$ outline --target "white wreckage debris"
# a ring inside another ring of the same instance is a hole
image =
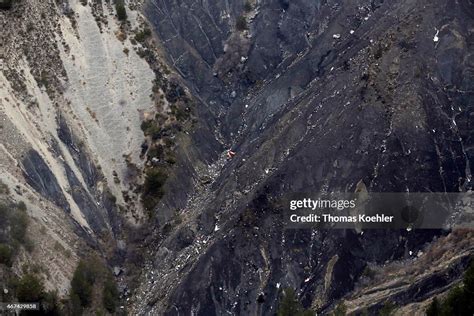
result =
[[[436,33],[433,38],[433,42],[437,43],[438,41],[439,43],[439,39],[438,34],[439,36],[439,31],[438,29],[434,29],[436,30]]]

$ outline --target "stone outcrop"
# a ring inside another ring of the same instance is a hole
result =
[[[127,22],[118,22],[113,3],[106,1],[45,1],[23,0],[0,12],[0,173],[16,201],[25,201],[35,222],[33,231],[44,246],[41,251],[54,253],[52,240],[60,240],[73,256],[52,262],[51,267],[56,273],[49,287],[58,287],[65,296],[74,264],[87,248],[107,256],[121,285],[124,303],[132,315],[274,315],[284,288],[294,288],[303,307],[327,313],[343,300],[353,311],[376,313],[387,300],[399,306],[399,313],[421,313],[429,299],[458,282],[472,252],[472,238],[461,238],[463,243],[451,243],[457,254],[449,257],[438,254],[432,270],[424,272],[414,268],[428,265],[424,250],[454,235],[444,231],[418,231],[286,230],[282,222],[280,201],[290,192],[353,192],[363,185],[369,192],[461,192],[472,189],[473,147],[473,4],[468,0],[326,1],[282,0],[216,1],[174,0],[126,1]],[[155,133],[172,139],[174,156],[164,188],[164,195],[146,220],[140,202],[143,170],[161,161],[144,158],[149,147],[140,123],[154,120],[171,106],[169,101],[185,94],[194,107],[185,128],[174,134],[168,130]],[[379,274],[368,284],[364,282],[369,267]],[[164,100],[160,108],[155,105],[160,95]],[[146,23],[154,32],[144,32]]]

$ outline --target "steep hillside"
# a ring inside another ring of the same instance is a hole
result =
[[[67,297],[71,279],[79,259],[97,253],[113,266],[122,264],[126,250],[126,225],[134,225],[144,216],[137,194],[132,205],[124,201],[123,194],[143,181],[129,170],[143,170],[144,160],[139,158],[144,136],[140,126],[144,116],[155,109],[151,96],[154,76],[153,68],[137,53],[141,43],[132,44],[131,37],[144,26],[138,11],[127,8],[127,22],[120,21],[115,12],[116,8],[113,4],[78,1],[23,1],[12,1],[11,7],[0,10],[0,58],[2,70],[0,74],[0,164],[1,182],[9,192],[1,201],[23,202],[31,219],[26,235],[33,244],[33,250],[15,258],[16,275],[22,276],[20,266],[33,262],[44,270],[41,276],[49,290],[59,290],[60,297]]]
[[[297,300],[304,308],[326,314],[345,303],[348,312],[376,314],[387,306],[401,314],[422,314],[434,295],[443,295],[460,281],[474,251],[471,230],[286,230],[280,201],[292,193],[353,192],[360,186],[371,192],[466,192],[472,189],[472,172],[474,166],[473,121],[474,61],[474,3],[470,0],[326,0],[235,0],[217,1],[173,0],[120,1],[84,0],[0,0],[0,204],[9,208],[4,226],[0,226],[0,281],[10,276],[23,277],[35,269],[18,269],[21,265],[36,263],[47,290],[58,290],[61,298],[70,298],[66,313],[74,309],[77,279],[99,260],[106,268],[95,271],[105,289],[112,279],[118,283],[122,309],[133,315],[275,315],[285,294],[294,291]],[[25,213],[29,217],[18,251],[10,252],[17,237],[6,234]],[[103,295],[96,289],[85,313],[97,312]]]
[[[23,226],[29,244],[17,251],[12,238],[1,240],[2,259],[0,263],[0,281],[13,300],[19,288],[9,279],[30,276],[28,270],[19,268],[33,264],[39,272],[35,276],[52,294],[56,289],[60,298],[70,298],[64,309],[65,314],[76,308],[74,284],[83,284],[74,280],[85,274],[105,274],[96,278],[107,285],[108,275],[113,273],[123,295],[129,293],[128,285],[139,272],[146,249],[140,249],[142,234],[154,226],[145,224],[155,217],[150,211],[160,202],[169,208],[183,203],[192,187],[190,175],[202,160],[216,155],[216,151],[208,151],[206,147],[178,146],[189,141],[189,130],[193,130],[206,144],[211,137],[207,123],[197,124],[194,113],[194,101],[178,76],[167,66],[161,51],[140,11],[140,1],[43,1],[16,0],[0,3],[0,38],[0,91],[1,141],[0,145],[1,203],[5,218],[17,218],[17,204],[30,218]],[[162,200],[162,185],[167,181],[175,192],[183,192]],[[82,302],[90,311],[102,308],[100,302]],[[188,159],[179,163],[186,168],[173,167],[181,150]],[[81,271],[92,264],[105,266],[110,270]],[[6,232],[14,226],[7,223],[4,228]]]
[[[208,168],[213,180],[204,186],[197,184],[195,193],[179,212],[180,221],[172,220],[175,230],[153,240],[156,249],[147,267],[147,274],[136,300],[138,313],[218,315],[225,314],[271,314],[275,312],[282,288],[294,288],[304,306],[325,311],[351,291],[367,265],[405,259],[407,252],[416,253],[440,231],[367,231],[363,235],[350,231],[289,231],[282,228],[275,202],[289,192],[353,192],[358,183],[364,183],[371,192],[457,192],[471,189],[472,151],[472,3],[468,1],[406,1],[278,1],[236,2],[149,1],[145,11],[166,49],[170,61],[216,117],[216,133],[224,145],[238,154],[227,162],[224,156]],[[397,306],[404,306],[419,298],[406,295],[392,299]]]

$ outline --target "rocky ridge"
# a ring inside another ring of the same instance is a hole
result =
[[[275,312],[282,288],[295,288],[304,306],[325,312],[351,292],[367,265],[402,260],[409,249],[415,254],[442,231],[401,232],[368,231],[361,235],[350,231],[285,231],[278,219],[278,200],[288,192],[338,192],[351,192],[362,181],[371,192],[461,192],[472,188],[472,134],[472,78],[470,74],[472,3],[463,0],[453,5],[445,1],[430,2],[408,1],[330,1],[323,3],[272,1],[251,2],[252,12],[245,11],[244,3],[202,3],[191,1],[149,1],[145,13],[159,35],[172,63],[204,104],[217,118],[215,132],[224,147],[237,152],[236,157],[224,163],[202,194],[197,191],[179,211],[181,217],[172,233],[163,235],[159,229],[155,230],[154,248],[141,287],[137,293],[136,313],[181,314],[270,314]],[[411,304],[413,297],[393,298],[399,306]],[[237,30],[237,21],[246,18],[247,29]],[[238,47],[235,64],[232,47]],[[457,273],[448,283],[460,277]]]
[[[357,307],[349,312],[369,311],[374,314],[388,301],[400,307],[398,313],[420,313],[432,295],[442,293],[459,280],[472,252],[471,235],[434,231],[294,231],[283,229],[279,202],[289,192],[352,192],[363,182],[369,191],[462,192],[472,188],[472,21],[474,9],[470,1],[344,1],[174,1],[127,2],[127,22],[119,21],[113,5],[106,1],[20,1],[7,11],[0,11],[1,39],[0,107],[1,133],[0,167],[3,181],[11,189],[14,200],[25,202],[34,221],[31,235],[37,236],[41,251],[55,253],[53,240],[60,240],[63,247],[72,251],[73,256],[52,262],[51,269],[58,272],[49,285],[66,293],[75,261],[91,248],[103,255],[116,270],[129,311],[134,314],[263,315],[276,313],[283,289],[294,288],[303,305],[326,314],[342,301]],[[161,166],[165,157],[167,174],[163,197],[148,210],[152,218],[145,221],[140,192],[144,171]],[[179,133],[145,128],[142,122],[160,123],[159,111],[172,113],[163,122],[171,125],[180,114],[186,117]],[[428,248],[460,240],[457,256],[448,257],[445,253],[418,254]],[[151,156],[164,138],[171,139],[173,157]],[[429,255],[437,259],[432,271],[423,274],[415,268],[426,267]],[[369,284],[363,283],[368,268],[379,272]],[[142,272],[123,274],[122,266]],[[178,111],[192,105],[192,115]],[[166,64],[177,73],[163,74]],[[231,160],[226,158],[228,149],[237,153]],[[147,34],[145,17],[155,35]],[[169,101],[183,95],[187,97],[173,104]],[[391,274],[400,276],[397,280],[385,279]]]

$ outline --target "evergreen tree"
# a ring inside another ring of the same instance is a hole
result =
[[[437,297],[435,297],[429,306],[427,310],[427,316],[439,316],[440,314],[440,305],[438,300]]]
[[[312,316],[315,314],[310,310],[305,310],[299,302],[296,296],[295,291],[291,288],[286,288],[284,291],[283,296],[278,309],[277,316]]]

